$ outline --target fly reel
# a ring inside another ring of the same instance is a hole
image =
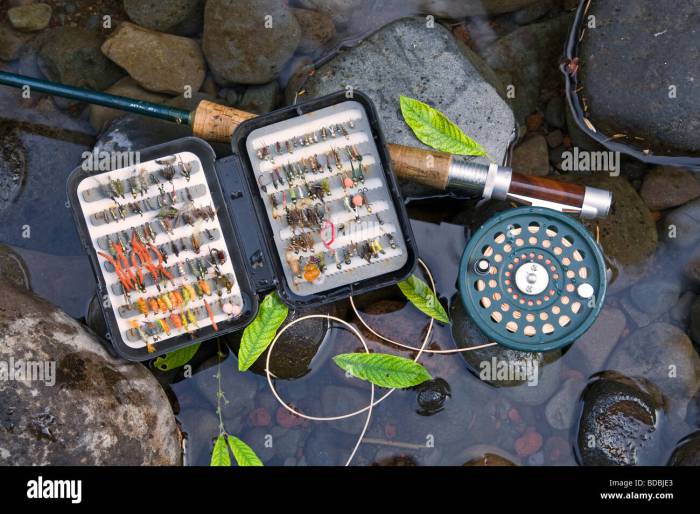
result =
[[[463,253],[458,281],[462,301],[471,318],[490,339],[515,350],[537,352],[552,350],[572,343],[590,327],[600,312],[606,291],[606,275],[603,255],[598,244],[581,224],[570,216],[543,207],[522,207],[509,210],[490,219],[472,236]]]

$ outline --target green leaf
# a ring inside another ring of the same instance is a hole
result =
[[[201,343],[197,343],[181,349],[168,353],[163,357],[156,358],[154,362],[154,366],[161,371],[169,371],[184,365],[192,359],[198,350]]]
[[[441,322],[449,324],[450,320],[442,305],[429,286],[423,281],[412,274],[409,278],[399,283],[399,287],[403,293],[414,306],[427,315]]]
[[[229,452],[226,441],[226,437],[224,434],[220,434],[217,439],[213,449],[210,466],[231,466],[231,461]]]
[[[233,436],[229,435],[228,438],[228,443],[233,453],[235,460],[239,466],[263,466],[263,463],[253,450],[245,443],[241,440]]]
[[[350,353],[336,355],[333,359],[338,366],[348,373],[356,377],[370,382],[380,387],[393,388],[405,388],[414,386],[432,378],[426,369],[418,363],[412,360],[388,354],[374,353]]]
[[[282,303],[277,294],[273,292],[266,296],[260,306],[259,311],[255,319],[244,331],[242,338],[238,355],[238,366],[240,371],[246,371],[267,348],[272,341],[278,329],[287,317],[288,313],[288,308]]]
[[[462,130],[439,111],[420,101],[401,95],[400,100],[401,111],[405,121],[413,131],[418,139],[425,144],[440,151],[458,155],[489,156],[482,146],[467,136]]]

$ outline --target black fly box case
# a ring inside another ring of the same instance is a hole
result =
[[[193,136],[140,151],[139,164],[97,172],[77,168],[69,178],[68,195],[80,236],[95,271],[109,338],[118,353],[129,360],[142,360],[243,328],[257,315],[258,296],[274,289],[291,308],[316,306],[396,283],[411,274],[417,259],[414,240],[373,105],[366,96],[356,91],[350,99],[339,93],[248,120],[239,126],[232,139],[233,155],[217,160],[213,149],[204,141]]]

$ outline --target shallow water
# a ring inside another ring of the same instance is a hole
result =
[[[575,465],[576,423],[571,430],[555,430],[548,424],[544,413],[547,402],[534,407],[515,400],[507,389],[488,386],[470,372],[461,355],[426,355],[420,360],[434,377],[446,380],[450,393],[441,411],[429,416],[420,413],[416,390],[396,391],[373,409],[364,441],[353,461],[354,465],[381,464],[461,465],[490,449],[525,465]],[[0,123],[15,126],[27,151],[30,172],[23,180],[16,199],[0,213],[0,240],[25,264],[32,289],[79,320],[86,317],[96,284],[87,258],[83,252],[65,199],[66,175],[80,162],[80,155],[94,144],[94,134],[84,114],[75,117],[57,109],[45,98],[34,99],[31,104],[18,101],[17,92],[0,87]],[[220,365],[226,400],[222,413],[227,430],[250,444],[267,465],[344,465],[363,427],[365,414],[344,422],[303,422],[285,414],[270,392],[264,375],[238,372],[232,341],[211,341],[204,344],[192,363],[193,377],[184,377],[185,369],[168,373],[154,372],[168,390],[183,431],[187,434],[187,463],[194,465],[208,465],[213,438],[218,434],[215,373]],[[487,214],[471,200],[439,199],[412,202],[408,208],[421,257],[434,275],[438,296],[448,305],[458,300],[455,279],[461,254],[469,234]],[[275,381],[280,395],[306,414],[317,416],[335,416],[362,408],[370,401],[369,385],[344,375],[330,360],[337,353],[356,351],[362,346],[346,329],[332,327],[302,379]],[[419,346],[428,324],[426,317],[404,301],[396,288],[386,294],[378,315],[371,303],[360,307],[371,326],[410,345]],[[560,360],[559,385],[571,377],[589,378],[590,371],[581,368],[576,352],[567,352]],[[542,448],[531,456],[518,458],[515,441],[533,432],[542,436]],[[430,339],[430,348],[453,349],[451,329],[436,323]],[[358,35],[377,28],[358,25],[334,41],[334,45],[352,45]],[[657,267],[672,269],[679,256],[660,249],[654,261]],[[415,353],[385,346],[362,331],[372,349],[413,357]],[[657,465],[666,462],[677,440],[662,440]],[[623,293],[611,293],[605,305],[620,305]],[[32,69],[30,59],[5,69]],[[493,30],[484,29],[483,40],[493,38]],[[217,364],[217,346],[226,356]],[[387,13],[381,1],[376,8]],[[331,50],[316,59],[322,62]],[[386,20],[373,19],[376,26]],[[352,312],[345,317],[352,322]]]

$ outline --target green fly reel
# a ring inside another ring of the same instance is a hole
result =
[[[591,326],[601,309],[606,291],[606,275],[603,255],[599,246],[584,227],[572,217],[550,209],[539,207],[520,207],[501,213],[488,220],[471,238],[464,251],[461,261],[458,283],[463,304],[472,319],[490,339],[515,350],[537,352],[552,350],[571,344]]]

